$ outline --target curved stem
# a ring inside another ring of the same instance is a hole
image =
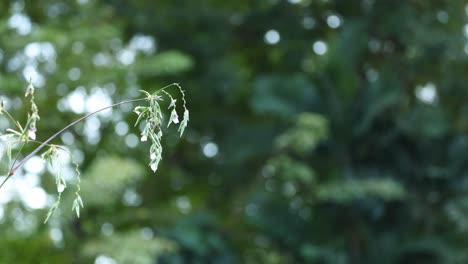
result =
[[[88,114],[74,121],[50,137],[40,145],[24,158],[15,166],[11,169],[5,181],[15,173],[18,168],[19,168],[25,163],[32,157],[36,154],[50,142],[62,133],[71,127],[91,116],[96,114],[100,112],[120,105],[147,100],[146,98],[138,98],[140,99],[135,99],[131,100],[123,101],[103,108]],[[0,186],[0,189],[3,185],[3,182]]]
[[[178,83],[174,83],[167,85],[159,89],[155,92],[152,94],[157,94],[162,91],[165,91],[166,89],[172,87],[170,86],[175,86],[180,87]]]

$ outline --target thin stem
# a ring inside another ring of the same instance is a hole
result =
[[[14,123],[21,131],[22,129],[15,120],[10,114],[9,112],[5,110],[6,111],[2,111],[5,113],[12,123]]]
[[[29,154],[19,162],[16,166],[11,169],[7,177],[7,179],[13,175],[16,171],[19,168],[32,157],[36,154],[51,141],[68,129],[78,123],[93,115],[94,115],[100,112],[120,105],[147,100],[147,98],[138,98],[140,99],[135,99],[131,100],[123,101],[103,108],[88,114],[74,121],[53,135],[41,144]],[[4,183],[0,184],[0,188],[2,187]]]
[[[0,185],[0,190],[6,182],[10,177],[11,176],[7,176]]]
[[[10,169],[10,173],[11,171],[12,170],[14,165],[17,161],[21,152],[26,144],[26,141],[23,141],[21,146],[18,152],[15,157],[14,161],[12,163]]]
[[[160,92],[161,91],[163,91],[168,88],[172,86],[175,86],[180,87],[178,83],[174,83],[167,85],[159,89],[155,92],[152,94],[156,94]]]
[[[19,140],[22,141],[23,144],[21,145],[20,149],[17,153],[15,157],[13,162],[12,163],[10,169],[10,173],[14,165],[17,161],[23,149],[27,142],[28,138],[27,136],[25,140],[23,140],[23,139],[26,134],[26,133],[29,128],[31,122],[31,118],[30,117],[27,121],[26,126],[25,124],[25,129],[22,129],[22,132],[20,136],[19,135]]]

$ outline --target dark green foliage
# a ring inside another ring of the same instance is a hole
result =
[[[54,64],[40,58],[34,63],[47,81],[36,90],[36,100],[41,117],[37,124],[37,138],[43,140],[78,116],[62,100],[75,91],[82,91],[88,95],[104,90],[114,102],[138,97],[140,88],[152,92],[170,83],[178,82],[186,92],[191,121],[181,140],[175,127],[164,129],[162,161],[156,174],[147,168],[149,148],[144,143],[132,148],[130,133],[139,140],[141,131],[132,127],[136,120],[131,107],[114,109],[111,115],[99,116],[98,141],[88,140],[86,124],[69,131],[75,140],[61,142],[82,154],[82,197],[85,206],[77,220],[70,208],[62,207],[46,226],[40,224],[47,210],[31,210],[17,198],[3,205],[0,263],[92,263],[97,256],[104,255],[123,263],[389,263],[468,263],[468,172],[468,69],[466,11],[465,1],[337,1],[212,1],[137,1],[109,0],[68,1],[43,0],[39,1],[5,1],[0,4],[0,95],[11,99],[6,107],[22,121],[28,105],[19,103],[27,83],[23,71],[27,61],[23,54],[26,44],[33,42],[50,42],[55,48]],[[7,25],[14,11],[26,13],[35,27],[30,34],[22,35]],[[137,35],[154,37],[155,53],[139,50],[132,54],[121,54]],[[50,195],[55,193],[53,178],[46,173],[40,177],[40,184]],[[281,38],[269,44],[265,33],[275,29]],[[52,242],[48,230],[62,230],[63,238]],[[127,122],[129,131],[121,135],[116,130],[120,121]],[[63,204],[71,204],[74,191],[66,189]],[[167,110],[170,102],[165,99],[160,106]],[[13,59],[17,54],[22,62],[17,67]],[[1,133],[7,124],[0,121]]]

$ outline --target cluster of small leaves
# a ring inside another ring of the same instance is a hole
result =
[[[17,121],[12,116],[6,109],[4,100],[0,101],[0,115],[5,115],[16,126],[16,130],[9,128],[5,131],[9,132],[1,136],[1,139],[6,141],[6,146],[5,151],[7,152],[8,162],[10,169],[0,187],[1,188],[4,184],[15,172],[15,165],[17,166],[28,158],[18,163],[17,162],[25,145],[30,142],[38,144],[43,143],[36,140],[37,122],[40,118],[38,108],[35,102],[35,86],[30,82],[26,90],[25,95],[26,98],[30,97],[30,109],[27,116],[28,117],[25,125],[23,126]],[[46,144],[48,148],[42,155],[42,159],[46,162],[50,164],[51,168],[56,171],[56,183],[58,195],[57,199],[53,206],[50,209],[46,217],[45,222],[47,222],[59,206],[61,200],[61,196],[66,187],[67,187],[66,182],[61,173],[61,165],[59,159],[57,159],[59,150],[62,150],[66,152],[71,156],[64,148],[58,145]],[[77,186],[76,197],[73,203],[72,211],[73,209],[79,218],[79,211],[80,207],[83,207],[83,202],[79,194],[80,188],[80,174],[77,163],[73,161],[75,165],[77,174]],[[16,144],[21,144],[18,151],[17,150],[14,160],[12,157],[12,150]]]
[[[72,155],[68,152],[62,147],[57,145],[50,145],[47,151],[44,152],[41,156],[43,160],[49,164],[52,169],[56,171],[56,184],[58,196],[56,201],[53,206],[49,209],[48,213],[44,222],[47,222],[49,218],[53,215],[60,204],[62,194],[67,186],[66,182],[62,175],[61,170],[62,165],[59,158],[59,149],[67,153],[73,159]],[[75,198],[73,202],[72,209],[76,214],[78,218],[80,215],[80,207],[83,208],[84,206],[82,199],[79,193],[81,188],[80,185],[81,180],[80,177],[81,173],[80,172],[78,163],[72,161],[75,167],[77,181],[76,185]]]
[[[37,105],[36,106],[34,94],[35,92],[35,87],[30,83],[26,89],[25,98],[30,97],[30,110],[28,113],[28,118],[26,124],[23,128],[19,122],[14,120],[5,107],[5,102],[3,101],[0,102],[0,115],[5,113],[8,117],[16,126],[17,130],[12,129],[10,128],[6,130],[10,133],[5,134],[10,136],[8,138],[17,138],[17,141],[14,143],[26,143],[30,141],[36,139],[36,133],[37,129],[36,126],[37,122],[40,118]]]
[[[37,129],[36,124],[40,117],[38,113],[38,108],[34,100],[35,99],[34,95],[35,89],[35,87],[30,83],[25,94],[25,98],[26,97],[30,96],[30,102],[31,106],[30,107],[30,111],[28,114],[28,120],[26,128],[27,130],[27,134],[30,139],[35,140],[36,138],[36,133]]]
[[[38,108],[36,104],[34,95],[35,91],[35,87],[30,82],[26,90],[25,97],[30,97],[30,110],[28,113],[28,118],[26,124],[23,126],[10,115],[5,106],[5,102],[2,100],[0,103],[0,115],[5,115],[16,126],[16,130],[11,128],[6,129],[7,133],[2,135],[1,138],[2,140],[6,141],[6,146],[5,151],[7,152],[8,162],[11,166],[7,176],[0,186],[0,189],[6,181],[11,177],[14,172],[13,167],[17,160],[22,150],[27,143],[31,141],[35,141],[36,137],[36,130],[37,132],[36,123],[40,118]],[[12,151],[13,147],[18,144],[22,144],[21,145],[13,161],[12,157]]]
[[[73,163],[75,167],[77,182],[76,186],[77,186],[75,193],[75,198],[73,202],[72,209],[72,210],[76,212],[77,217],[81,216],[80,215],[80,207],[83,208],[84,208],[83,202],[81,196],[80,197],[81,184],[80,186],[81,180],[81,174],[79,169],[79,165],[77,162],[73,161]]]
[[[180,124],[178,129],[181,137],[189,121],[189,112],[186,106],[185,94],[181,87],[176,83],[175,83],[164,87],[152,94],[142,90],[141,92],[145,94],[146,99],[149,103],[149,106],[139,106],[135,107],[134,111],[138,116],[135,126],[136,126],[143,120],[147,121],[141,134],[141,141],[144,142],[150,140],[152,144],[150,148],[150,161],[149,166],[155,173],[162,158],[162,150],[161,139],[163,134],[162,131],[162,126],[164,122],[161,107],[159,102],[163,101],[164,94],[170,101],[168,109],[172,109],[169,119],[166,124],[168,128],[172,123],[176,124]],[[176,86],[181,94],[183,103],[184,112],[182,121],[179,121],[179,117],[177,113],[176,106],[177,101],[166,89],[172,86]]]
[[[30,97],[30,110],[28,113],[28,118],[25,126],[24,127],[10,115],[5,106],[5,102],[2,100],[0,103],[0,115],[6,115],[11,122],[16,125],[16,129],[9,128],[6,130],[8,133],[2,135],[1,139],[7,142],[5,151],[6,150],[8,158],[8,164],[12,164],[12,168],[25,144],[29,142],[30,140],[34,141],[36,138],[36,130],[37,132],[36,123],[40,118],[38,108],[36,104],[34,95],[35,91],[35,87],[30,82],[26,90],[25,97]],[[18,153],[14,161],[12,163],[12,147],[18,144],[22,144]],[[5,180],[0,187],[4,185]],[[11,173],[11,168],[9,173]],[[8,177],[12,175],[8,175],[7,180]]]
[[[55,159],[58,155],[57,150],[58,150],[57,146],[53,145],[52,145],[46,152],[42,154],[42,159],[48,163],[51,167],[53,169],[57,171],[56,178],[56,183],[58,195],[57,199],[53,206],[50,208],[45,220],[46,223],[48,220],[54,213],[59,206],[61,200],[61,196],[66,187],[66,181],[63,179],[60,168],[60,164],[58,160]]]

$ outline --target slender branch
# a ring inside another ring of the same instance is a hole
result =
[[[175,86],[180,87],[178,83],[174,83],[167,85],[159,89],[155,92],[152,94],[158,94],[159,92],[164,91],[172,86]]]
[[[15,158],[12,163],[9,171],[11,172],[15,163],[16,163],[18,159],[21,152],[26,144],[26,141],[22,141],[22,144],[18,152],[15,157]],[[1,185],[0,187],[1,189]]]
[[[100,112],[120,105],[147,100],[147,98],[140,98],[138,99],[128,100],[117,103],[103,108],[88,114],[74,121],[59,131],[57,132],[41,144],[29,154],[24,158],[15,166],[11,169],[6,179],[7,179],[12,176],[13,176],[17,169],[19,168],[25,163],[32,157],[38,153],[41,149],[48,145],[48,143],[54,139],[62,133],[71,127],[87,118]],[[3,183],[0,185],[0,189],[2,187]]]
[[[7,176],[0,185],[0,190],[6,182],[10,177],[11,176]]]

